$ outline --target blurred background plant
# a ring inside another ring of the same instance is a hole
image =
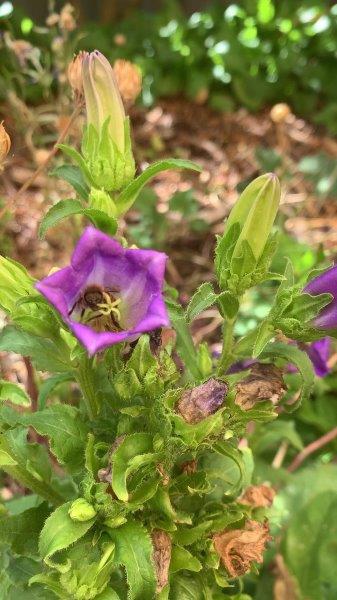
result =
[[[36,2],[32,6],[23,1],[0,3],[0,115],[13,142],[1,180],[0,252],[20,259],[37,276],[65,263],[73,243],[67,223],[54,228],[43,242],[37,240],[37,227],[48,207],[73,193],[57,176],[64,160],[53,152],[54,144],[65,131],[75,145],[79,141],[83,118],[80,114],[68,129],[75,106],[66,70],[75,51],[99,49],[113,61],[124,59],[136,64],[142,76],[142,90],[136,75],[139,97],[130,110],[133,123],[135,154],[140,171],[154,159],[172,155],[197,161],[202,167],[202,174],[170,172],[157,177],[152,188],[143,190],[128,217],[128,229],[132,244],[164,250],[170,255],[167,280],[177,288],[184,305],[201,282],[210,281],[215,233],[223,232],[223,221],[243,186],[262,171],[274,171],[281,177],[284,194],[279,222],[280,244],[272,269],[280,273],[287,257],[291,257],[297,276],[337,258],[337,198],[337,108],[335,76],[337,65],[337,4],[327,0],[242,0],[235,2],[165,2],[161,4],[146,2]],[[274,540],[261,573],[245,579],[245,589],[255,600],[336,599],[336,536],[337,449],[336,346],[332,341],[328,363],[329,375],[316,379],[314,396],[295,413],[282,413],[276,422],[250,429],[241,444],[251,447],[256,463],[253,480],[257,485],[269,480],[278,492],[271,512]],[[236,333],[240,336],[256,326],[268,311],[275,293],[271,283],[246,296]],[[217,312],[210,307],[193,322],[193,339],[207,342],[213,352],[219,352],[220,322]],[[29,366],[16,355],[0,355],[2,378],[31,386]],[[6,477],[1,483],[1,495],[6,508],[13,513],[25,510],[24,491]],[[287,384],[295,383],[298,373],[287,373]],[[18,192],[33,176],[34,180],[23,193]],[[47,178],[46,160],[55,177]],[[8,579],[18,577],[13,566]],[[52,393],[58,398],[63,387]],[[134,104],[133,94],[126,102]]]

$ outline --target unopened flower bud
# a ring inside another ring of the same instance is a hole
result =
[[[270,116],[272,121],[277,124],[280,123],[284,122],[291,113],[290,107],[285,103],[278,103],[273,106],[270,112]]]
[[[142,81],[141,72],[138,66],[128,61],[121,59],[119,59],[114,62],[113,70],[119,90],[124,101],[129,104],[133,103],[141,91]]]
[[[0,124],[0,169],[4,162],[9,152],[11,145],[11,140],[2,122]]]
[[[78,55],[74,57],[72,61],[69,64],[67,72],[68,80],[76,98],[81,98],[83,94],[83,85],[82,66],[83,60],[88,53],[84,51],[80,51]]]
[[[276,175],[269,173],[259,177],[249,184],[240,197],[233,209],[229,217],[226,227],[227,229],[236,222],[241,226],[241,232],[235,246],[233,254],[233,258],[239,258],[242,254],[242,245],[244,241],[248,243],[256,261],[261,257],[271,231],[279,206],[281,195],[280,183]]]
[[[227,384],[219,379],[211,378],[206,382],[192,389],[185,390],[177,404],[177,411],[187,423],[194,424],[199,422],[216,412],[223,402],[228,390]]]
[[[129,125],[129,121],[126,117],[121,97],[112,67],[106,58],[98,50],[84,56],[82,68],[84,91],[87,115],[87,129],[83,142],[82,150],[95,186],[110,191],[116,191],[122,189],[132,180],[135,170],[135,165],[132,153]]]
[[[78,498],[72,503],[68,512],[69,515],[72,520],[77,521],[83,522],[88,521],[94,518],[97,514],[93,506],[89,503],[83,498]]]

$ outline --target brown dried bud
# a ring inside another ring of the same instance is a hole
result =
[[[291,110],[289,106],[285,103],[279,103],[275,105],[274,105],[271,110],[270,112],[270,116],[273,122],[277,124],[280,123],[284,122],[291,113]]]
[[[236,385],[236,392],[235,403],[244,410],[248,410],[254,407],[257,402],[269,400],[275,405],[281,399],[286,390],[281,370],[271,364],[267,364],[257,363],[252,366],[250,374]]]
[[[113,39],[114,43],[118,46],[122,46],[126,44],[127,40],[125,36],[126,35],[120,34],[116,34]]]
[[[80,51],[78,55],[74,57],[72,61],[69,64],[67,72],[68,80],[76,98],[79,98],[83,96],[83,84],[82,67],[83,59],[89,54],[85,51]]]
[[[271,539],[269,535],[269,527],[267,522],[262,523],[255,521],[247,521],[244,529],[225,530],[213,536],[214,547],[229,575],[233,577],[239,577],[250,571],[252,562],[263,563],[263,554],[267,542]]]
[[[240,503],[246,505],[254,507],[252,508],[269,507],[272,505],[276,492],[272,487],[262,484],[260,485],[255,485],[249,486],[239,500]]]
[[[62,9],[60,13],[59,20],[59,25],[62,30],[70,32],[74,30],[76,27],[76,22],[73,14],[75,10],[73,6],[69,3],[67,3]]]
[[[141,71],[140,71],[139,67],[128,61],[119,59],[114,62],[113,70],[119,90],[124,101],[129,104],[133,103],[141,91],[142,83]]]
[[[0,124],[0,169],[4,162],[9,152],[11,145],[11,140],[4,126],[2,121]]]
[[[165,531],[159,530],[154,530],[151,535],[154,550],[153,551],[153,560],[155,568],[157,581],[157,586],[156,590],[158,594],[167,584],[169,576],[169,569],[171,557],[171,552],[172,544],[171,539]]]
[[[187,475],[191,475],[197,472],[197,461],[195,460],[191,460],[183,463],[182,462],[181,469],[182,473],[186,474]]]
[[[216,412],[223,402],[228,390],[227,384],[221,380],[212,378],[206,382],[194,388],[184,391],[176,406],[177,410],[187,423],[194,424],[199,422]]]
[[[46,19],[46,25],[49,27],[53,27],[58,24],[60,17],[60,15],[56,13],[51,13]]]

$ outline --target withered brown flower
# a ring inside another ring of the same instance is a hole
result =
[[[89,54],[84,51],[80,51],[73,59],[68,66],[67,72],[68,80],[76,98],[79,98],[83,96],[83,82],[82,67],[83,59]]]
[[[263,554],[267,541],[271,539],[269,535],[269,527],[267,522],[262,523],[250,520],[246,522],[244,529],[225,530],[213,536],[214,547],[229,575],[233,577],[239,577],[250,571],[252,562],[263,563]]]
[[[0,126],[0,168],[2,167],[1,166],[5,160],[9,152],[11,145],[11,140],[2,122],[1,121]]]
[[[240,503],[250,506],[254,508],[270,507],[272,504],[276,493],[273,488],[264,484],[259,485],[255,485],[249,486],[239,500]]]
[[[170,561],[171,559],[171,552],[172,544],[170,536],[164,530],[154,530],[151,535],[154,550],[153,551],[153,560],[155,568],[157,580],[157,593],[159,593],[165,586],[168,582]]]
[[[184,419],[187,423],[194,424],[199,422],[217,411],[223,402],[228,390],[228,386],[224,381],[214,378],[210,378],[208,381],[194,388],[186,390],[182,393],[181,397],[177,403],[176,407],[177,411]]]
[[[250,374],[236,385],[236,392],[235,403],[244,410],[248,410],[254,407],[257,402],[261,401],[270,400],[273,404],[277,404],[282,397],[286,389],[281,370],[271,364],[267,364],[257,363],[252,366]]]
[[[128,104],[132,104],[135,101],[141,90],[142,84],[142,79],[139,67],[128,61],[121,59],[117,59],[113,66],[113,70],[117,83],[120,92],[124,102]]]

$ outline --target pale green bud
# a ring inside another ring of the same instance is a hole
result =
[[[280,184],[277,176],[272,173],[268,173],[255,179],[243,192],[231,213],[227,222],[226,229],[235,223],[240,225],[241,231],[234,249],[233,258],[239,257],[242,252],[242,244],[245,240],[249,245],[256,261],[260,259],[272,229],[276,216],[280,202],[281,192]]]
[[[11,314],[16,308],[17,301],[23,297],[34,293],[34,280],[26,271],[23,266],[10,259],[0,256],[0,304],[5,311]]]
[[[129,119],[126,117],[119,89],[111,66],[107,59],[99,52],[95,51],[85,56],[82,64],[83,84],[87,116],[87,126],[82,145],[82,151],[95,187],[111,191],[117,191],[123,188],[133,179],[135,171],[135,165],[131,147],[131,143]]]
[[[89,503],[83,498],[78,498],[72,503],[68,512],[69,515],[72,520],[77,521],[83,522],[88,521],[94,518],[97,514],[93,506]]]
[[[89,199],[89,206],[94,209],[102,211],[110,217],[115,217],[117,213],[116,205],[114,201],[108,193],[103,190],[99,190],[93,187],[90,192]]]

